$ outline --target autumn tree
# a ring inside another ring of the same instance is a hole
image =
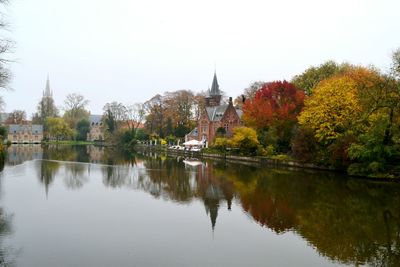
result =
[[[305,95],[303,91],[299,89],[292,84],[286,81],[277,81],[264,84],[256,93],[253,99],[245,102],[243,109],[243,119],[247,126],[256,128],[260,136],[264,136],[260,141],[265,145],[269,145],[265,142],[267,137],[271,139],[271,134],[273,133],[277,135],[277,144],[272,144],[278,146],[277,149],[283,151],[288,149],[291,136],[291,132],[293,127],[297,121],[297,116],[302,109]]]
[[[62,140],[69,139],[73,136],[73,131],[65,121],[63,118],[59,118],[51,117],[46,119],[45,123],[49,136],[56,139],[56,141]]]
[[[128,126],[133,132],[134,137],[136,134],[137,129],[144,123],[145,119],[145,107],[143,103],[136,103],[134,104],[126,107],[126,111],[128,122]]]
[[[248,100],[252,100],[254,97],[256,93],[266,82],[262,81],[258,81],[251,83],[246,89],[245,87],[243,94],[235,98],[234,102],[235,106],[242,107],[245,101]]]
[[[89,101],[84,98],[85,97],[79,94],[73,93],[67,95],[65,100],[64,101],[64,108],[65,112],[63,117],[69,124],[71,128],[76,128],[77,122],[80,120],[84,119],[88,119],[89,115],[89,112],[85,109],[89,102]]]
[[[391,73],[384,75],[377,70],[372,69],[368,71],[360,69],[351,73],[352,78],[362,83],[362,87],[359,94],[360,103],[363,109],[357,130],[357,139],[348,149],[349,155],[353,162],[349,169],[349,173],[380,177],[388,177],[392,175],[391,170],[397,163],[400,158],[400,129],[396,126],[400,124],[400,82],[397,78],[396,68],[397,60],[396,62],[396,52],[394,52]]]
[[[146,122],[145,126],[149,134],[155,134],[159,136],[160,137],[164,137],[164,129],[166,121],[166,118],[165,113],[166,109],[164,103],[163,98],[164,97],[159,94],[156,95],[149,100],[144,103],[146,110],[147,115],[146,116]]]
[[[348,172],[352,174],[365,174],[373,176],[379,176],[387,170],[388,165],[395,159],[398,152],[398,142],[399,130],[393,126],[399,124],[399,108],[400,98],[398,81],[392,77],[382,74],[377,70],[373,68],[355,67],[353,66],[343,73],[320,82],[315,88],[313,95],[305,103],[305,107],[299,118],[299,123],[304,127],[311,128],[317,141],[326,152],[326,156],[332,166],[340,162],[343,168],[349,166]]]
[[[305,106],[303,111],[299,117],[299,123],[313,129],[316,139],[324,144],[328,144],[337,138],[347,130],[351,128],[356,120],[361,109],[357,97],[357,87],[354,80],[345,76],[341,76],[328,79],[322,82],[316,87],[312,96],[305,101]]]
[[[195,116],[194,111],[194,107],[196,102],[194,94],[188,90],[177,90],[179,91],[169,92],[165,93],[163,99],[166,113],[167,121],[167,127],[168,125],[168,118],[170,119],[170,123],[172,123],[172,132],[175,136],[182,137],[190,131],[194,126],[194,118]]]
[[[200,118],[203,111],[205,107],[205,98],[207,94],[206,90],[198,93],[194,96],[194,121],[198,121]]]
[[[237,127],[233,129],[233,135],[231,139],[230,139],[228,143],[232,148],[236,148],[243,153],[248,154],[254,155],[257,150],[259,143],[256,132],[254,129],[247,127]]]
[[[302,74],[294,76],[291,81],[296,87],[301,89],[305,91],[305,93],[309,96],[312,94],[313,90],[318,84],[320,82],[331,77],[344,72],[351,66],[345,63],[339,64],[333,61],[328,61],[316,67],[312,66],[305,70]]]

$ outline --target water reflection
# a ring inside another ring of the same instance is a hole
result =
[[[5,244],[5,241],[12,231],[12,216],[6,212],[3,208],[4,207],[0,207],[0,266],[15,266],[15,260],[17,255],[17,251],[12,247],[9,246]],[[0,197],[2,196],[1,187],[1,183],[3,178],[1,174],[0,179]]]
[[[46,196],[48,196],[49,190],[50,185],[53,183],[55,175],[56,175],[60,167],[60,163],[56,161],[50,161],[42,160],[40,161],[36,161],[36,170],[39,181],[43,184],[45,188]]]
[[[6,164],[9,165],[17,165],[21,164],[26,161],[31,160],[42,159],[43,157],[43,150],[41,146],[39,145],[13,145],[7,148],[7,160]]]
[[[281,169],[263,169],[236,164],[226,164],[221,162],[190,160],[179,158],[169,158],[155,154],[141,155],[131,155],[107,148],[89,147],[76,148],[66,147],[51,147],[43,148],[42,157],[47,160],[35,162],[39,179],[43,184],[47,194],[51,185],[63,165],[65,169],[62,176],[67,187],[74,190],[84,187],[89,181],[91,168],[97,168],[101,170],[103,184],[107,187],[117,188],[124,187],[143,191],[157,198],[183,204],[201,200],[205,208],[205,214],[210,218],[210,228],[213,230],[224,225],[218,225],[218,212],[223,208],[230,210],[237,205],[256,222],[261,226],[280,234],[290,231],[302,237],[323,256],[343,264],[382,266],[400,266],[400,185],[396,183],[384,183],[351,179],[329,173],[297,172]],[[61,163],[55,160],[86,162],[90,164]],[[100,165],[89,163],[101,163]]]
[[[89,181],[88,172],[88,166],[89,165],[85,164],[71,163],[73,164],[65,164],[65,168],[66,170],[64,180],[64,182],[67,188],[72,189],[78,189],[80,188]],[[45,163],[47,161],[42,161],[42,163]]]

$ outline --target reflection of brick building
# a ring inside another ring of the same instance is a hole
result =
[[[10,124],[9,127],[8,136],[8,140],[12,143],[41,143],[41,142],[43,138],[43,125],[29,124]]]
[[[186,141],[195,139],[201,141],[206,141],[211,144],[214,140],[218,129],[220,128],[225,133],[227,137],[231,137],[234,127],[241,126],[241,122],[242,110],[233,106],[232,99],[233,98],[229,98],[229,102],[221,105],[221,99],[222,95],[220,91],[217,79],[216,74],[214,74],[211,90],[209,90],[208,95],[205,99],[205,107],[202,113],[195,129],[186,136]]]
[[[102,115],[90,115],[89,117],[90,129],[88,134],[87,135],[87,140],[90,141],[100,141],[104,140],[104,133],[102,119]]]
[[[21,164],[26,161],[31,160],[39,160],[43,158],[43,150],[41,146],[39,145],[13,145],[7,148],[7,164],[10,165],[14,165]]]

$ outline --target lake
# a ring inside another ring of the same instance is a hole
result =
[[[0,178],[0,266],[249,266],[400,266],[400,184],[356,179],[334,173],[249,166],[219,161],[188,159],[155,154],[125,154],[116,150],[92,146],[10,146],[7,161]]]

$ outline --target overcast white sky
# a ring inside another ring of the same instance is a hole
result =
[[[211,84],[215,64],[221,90],[234,97],[242,93],[244,88],[252,82],[260,80],[268,81],[291,78],[311,65],[318,65],[330,59],[364,65],[373,64],[381,68],[389,68],[391,51],[400,46],[400,1],[338,0],[334,1],[308,0],[255,1],[211,0],[194,1],[162,0],[12,0],[7,12],[12,37],[16,44],[15,53],[11,56],[18,61],[12,65],[14,78],[11,84],[13,91],[1,92],[6,103],[6,112],[18,109],[26,110],[29,117],[34,112],[42,94],[48,73],[56,104],[61,107],[66,94],[75,92],[83,95],[90,100],[89,108],[93,114],[102,113],[102,108],[106,102],[117,101],[126,104],[145,101],[158,93],[181,89],[190,89],[196,92],[207,89]]]

